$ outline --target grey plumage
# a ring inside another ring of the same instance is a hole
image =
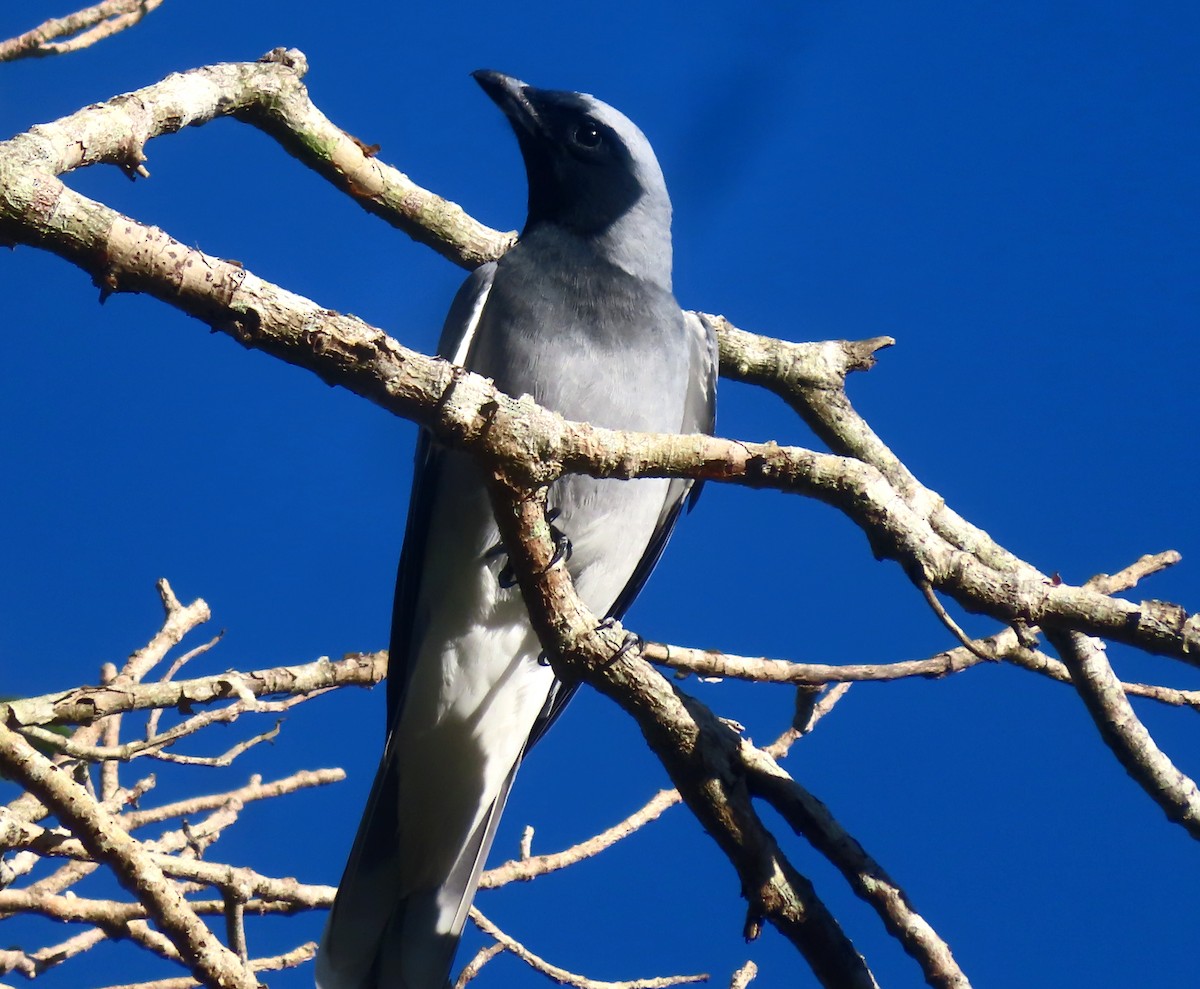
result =
[[[322,943],[316,976],[322,989],[443,989],[486,854],[522,756],[561,711],[570,693],[537,658],[540,650],[517,587],[505,588],[498,577],[505,563],[481,474],[468,455],[440,448],[423,433],[396,590],[388,687],[389,729],[386,747]],[[498,262],[482,266],[467,279],[450,308],[438,354],[491,378],[508,395],[526,395],[567,417],[614,428],[667,432],[711,431],[714,417],[715,340],[699,320],[683,315],[671,292],[670,203],[658,164],[644,135],[623,115],[588,95],[538,90],[497,72],[477,72],[474,78],[510,118],[529,176],[529,215],[519,243]],[[625,482],[574,476],[559,480],[548,493],[557,526],[570,542],[569,568],[582,598],[597,615],[621,617],[655,565],[691,487],[685,480],[645,479]]]

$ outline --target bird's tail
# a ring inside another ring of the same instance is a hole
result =
[[[397,764],[390,742],[381,760],[363,818],[322,937],[316,965],[317,989],[444,989],[447,985],[455,953],[506,799],[520,763],[513,766],[491,806],[470,835],[440,886],[428,890],[404,891],[404,849],[398,840],[400,807]]]

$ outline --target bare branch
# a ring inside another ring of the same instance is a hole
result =
[[[935,678],[962,671],[980,662],[979,655],[960,647],[926,659],[873,664],[832,665],[743,656],[670,644],[647,643],[644,654],[647,659],[679,671],[710,677],[728,677],[759,682],[819,686],[830,683],[868,681],[883,681],[915,677]],[[982,643],[997,641],[1003,633]]]
[[[308,942],[284,954],[250,961],[248,967],[252,972],[277,971],[298,966],[306,963],[316,956],[317,944]],[[197,985],[196,981],[187,977],[156,980],[147,982],[104,987],[104,989],[189,989]]]
[[[11,61],[26,57],[43,57],[62,54],[83,49],[132,26],[162,4],[163,0],[105,0],[100,3],[64,17],[47,20],[37,27],[19,36],[0,43],[0,62]]]
[[[276,797],[312,787],[322,786],[341,781],[345,778],[345,771],[338,768],[309,771],[300,771],[280,780],[264,784],[259,775],[254,775],[245,786],[225,793],[192,798],[150,809],[129,811],[121,819],[127,828],[134,829],[172,818],[191,815],[232,803],[242,804]]]
[[[993,657],[979,647],[975,643],[949,614],[938,599],[935,591],[926,579],[918,579],[916,584],[931,609],[942,623],[966,649],[980,659],[989,662]]]
[[[164,623],[160,630],[145,647],[134,652],[127,660],[119,675],[108,685],[113,689],[119,689],[127,684],[139,682],[193,629],[210,620],[211,612],[206,602],[199,598],[188,606],[181,605],[166,578],[160,578],[157,585],[164,609]]]
[[[593,980],[553,965],[531,951],[501,930],[489,920],[476,908],[472,906],[469,916],[476,925],[506,950],[515,955],[535,970],[562,984],[573,986],[579,989],[666,989],[671,986],[708,981],[709,975],[683,975],[615,982]]]
[[[752,793],[768,800],[796,831],[805,837],[840,870],[857,894],[875,909],[889,931],[921,967],[927,984],[944,989],[969,989],[970,983],[955,961],[948,945],[912,906],[906,894],[886,872],[834,818],[826,806],[797,783],[766,753],[743,740],[739,752],[748,773],[747,782]]]
[[[215,637],[176,658],[160,678],[160,682],[167,682],[173,680],[180,669],[194,658],[207,652],[220,641],[224,633],[219,633]],[[147,721],[145,734],[147,739],[151,738],[158,733],[158,725],[165,708],[155,708],[150,711]]]
[[[541,497],[515,492],[498,479],[490,489],[501,538],[515,567],[534,627],[557,673],[565,679],[582,679],[617,702],[636,722],[688,805],[737,870],[748,906],[747,937],[756,936],[762,920],[768,920],[801,951],[822,984],[847,989],[877,985],[867,966],[808,882],[789,862],[755,812],[737,767],[739,738],[700,703],[680,693],[634,650],[627,648],[619,624],[601,626],[577,596],[564,564],[557,558],[545,512],[544,491]]]
[[[1158,803],[1169,819],[1181,825],[1195,838],[1200,838],[1200,794],[1194,781],[1176,767],[1167,755],[1157,746],[1149,732],[1135,714],[1122,686],[1107,660],[1103,643],[1078,633],[1047,629],[1047,637],[1059,652],[1075,686],[1105,741],[1130,776]]]
[[[497,888],[515,881],[529,881],[542,875],[562,869],[598,854],[657,818],[669,808],[679,803],[681,798],[677,790],[662,790],[641,808],[614,826],[561,852],[536,856],[523,856],[486,871],[481,875],[480,888]]]
[[[873,680],[882,681],[916,676],[937,678],[967,669],[981,661],[1005,661],[1071,686],[1071,675],[1061,662],[1024,644],[1041,629],[1035,626],[1025,628],[1026,636],[1011,627],[984,639],[970,640],[966,646],[945,651],[927,659],[877,664],[825,665],[731,655],[715,651],[654,643],[647,644],[643,651],[646,658],[679,671],[714,677],[727,677],[764,682],[816,686],[824,684]],[[1176,551],[1145,555],[1114,575],[1101,574],[1093,577],[1082,586],[1107,595],[1132,588],[1142,580],[1181,561]],[[1121,681],[1125,694],[1144,697],[1166,704],[1200,709],[1200,691]],[[927,597],[933,592],[926,583],[922,589]]]
[[[81,896],[46,894],[33,894],[28,890],[0,890],[0,914],[26,913],[39,915],[62,922],[83,923],[119,928],[132,922],[151,918],[143,903],[92,899]],[[297,890],[297,900],[252,899],[245,902],[242,907],[246,913],[261,915],[293,914],[299,909],[326,908],[332,904],[336,888],[325,886],[301,886]],[[224,916],[227,906],[225,898],[185,901],[196,916]],[[236,956],[221,947],[236,962]]]
[[[1067,670],[1106,739],[1134,778],[1189,832],[1200,838],[1200,798],[1193,783],[1153,744],[1092,634],[1200,665],[1200,619],[1167,602],[1128,602],[1109,595],[1134,585],[1115,578],[1074,587],[1045,576],[947,508],[938,494],[922,485],[852,408],[843,387],[846,374],[869,367],[890,338],[800,345],[754,337],[718,318],[723,373],[779,392],[829,445],[835,454],[710,438],[619,433],[563,420],[530,402],[504,396],[485,380],[401,347],[380,330],[279,289],[239,266],[193,250],[68,189],[55,176],[102,160],[142,174],[146,140],[227,113],[256,125],[369,209],[466,266],[503,252],[513,239],[476,224],[460,209],[418,188],[335,127],[312,105],[299,81],[306,67],[300,53],[276,51],[262,64],[210,66],[85,110],[0,145],[0,238],[49,249],[91,273],[102,292],[145,291],[243,342],[295,364],[432,429],[447,444],[471,451],[498,478],[492,496],[539,634],[556,665],[617,699],[636,720],[692,809],[735,865],[751,907],[747,931],[767,918],[802,950],[825,985],[873,985],[869,970],[810,887],[779,850],[749,801],[752,790],[772,799],[796,829],[811,835],[871,903],[936,985],[966,986],[947,949],[889,878],[792,779],[622,645],[619,628],[600,628],[579,602],[562,567],[551,567],[541,489],[565,473],[714,479],[799,492],[834,506],[866,531],[878,556],[895,560],[936,605],[935,589],[1011,627],[981,643],[971,640],[940,610],[974,660],[1003,657],[1061,680]],[[21,739],[1,728],[0,762],[19,762],[29,778],[71,785],[45,798],[92,852],[114,867],[127,885],[162,875],[154,854],[138,848],[104,812],[74,806],[87,796],[46,761],[29,763]],[[95,721],[97,699],[144,696],[141,681],[188,629],[208,617],[189,616],[163,581],[166,623],[152,644],[133,656],[78,721]],[[210,964],[252,984],[246,969],[218,952],[198,962],[203,926],[178,894],[150,904],[151,915],[198,970]],[[822,681],[942,674],[967,665],[954,650],[918,664],[893,664],[857,678],[843,673]],[[37,735],[61,713],[60,702],[37,701],[0,708],[0,721]],[[125,751],[95,724],[60,745],[67,754]],[[1056,667],[1015,630],[1041,625],[1066,662]],[[259,693],[227,675],[224,684],[232,713]],[[9,807],[18,825],[42,812],[29,801]],[[1138,565],[1142,576],[1179,559],[1168,552]],[[1184,693],[1146,686],[1147,695],[1194,704]],[[133,707],[113,699],[108,724]],[[143,751],[159,751],[163,743],[153,728]],[[102,796],[117,788],[110,770],[102,781]]]
[[[505,950],[504,946],[498,943],[494,943],[480,949],[462,970],[455,984],[455,989],[462,989],[477,977],[486,964]]]
[[[217,941],[158,867],[110,814],[88,799],[81,787],[55,768],[51,762],[31,747],[19,734],[0,724],[0,763],[6,774],[37,794],[81,840],[95,858],[109,866],[121,883],[141,897],[158,928],[167,934],[199,981],[211,980],[230,987],[257,988],[257,982],[230,951]]]
[[[387,653],[381,651],[373,653],[353,653],[336,662],[323,659],[311,663],[246,672],[227,672],[190,680],[79,688],[0,704],[0,719],[19,726],[87,723],[115,713],[162,708],[186,709],[238,697],[243,691],[257,697],[285,694],[304,695],[341,685],[371,686],[382,681],[386,673]]]
[[[722,321],[722,361],[729,375],[760,379],[786,396],[815,427],[855,459],[766,444],[740,443],[706,437],[671,437],[616,433],[562,420],[527,401],[512,401],[484,380],[402,348],[379,330],[268,285],[239,266],[192,250],[64,187],[51,173],[98,161],[141,162],[141,145],[151,136],[230,112],[257,124],[287,96],[310,106],[298,80],[304,59],[297,53],[272,53],[270,64],[214,66],[173,77],[128,98],[89,108],[0,145],[0,226],[14,242],[36,243],[88,270],[106,291],[145,291],[195,316],[244,343],[311,370],[435,431],[447,443],[468,449],[523,484],[544,485],[567,471],[607,477],[686,476],[786,488],[836,506],[870,533],[875,550],[969,607],[1009,624],[1018,621],[1071,627],[1193,663],[1200,652],[1200,623],[1177,606],[1149,601],[1133,604],[1067,585],[1056,585],[947,509],[939,496],[920,485],[856,414],[837,383],[839,376],[866,365],[887,339],[805,347],[740,335]],[[786,373],[768,380],[758,364],[737,353],[748,339],[772,352]]]
[[[749,984],[757,975],[757,965],[752,961],[748,960],[745,964],[738,969],[734,974],[730,984],[730,989],[745,989]]]
[[[1085,587],[1106,595],[1111,595],[1137,586],[1140,581],[1179,563],[1183,557],[1177,551],[1169,550],[1161,553],[1144,555],[1132,564],[1112,575],[1098,574],[1094,576],[1085,583]]]

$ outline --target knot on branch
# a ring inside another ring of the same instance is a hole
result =
[[[876,352],[895,345],[895,339],[889,336],[880,336],[859,341],[843,341],[842,346],[847,357],[846,372],[871,370],[877,362]]]
[[[280,64],[293,70],[298,77],[303,77],[308,71],[308,62],[304,53],[297,49],[277,47],[261,56],[257,61],[261,63],[273,63]]]

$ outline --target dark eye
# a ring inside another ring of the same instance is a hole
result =
[[[571,134],[571,140],[576,146],[588,150],[594,150],[600,147],[603,142],[601,133],[597,125],[589,120],[576,125]]]

